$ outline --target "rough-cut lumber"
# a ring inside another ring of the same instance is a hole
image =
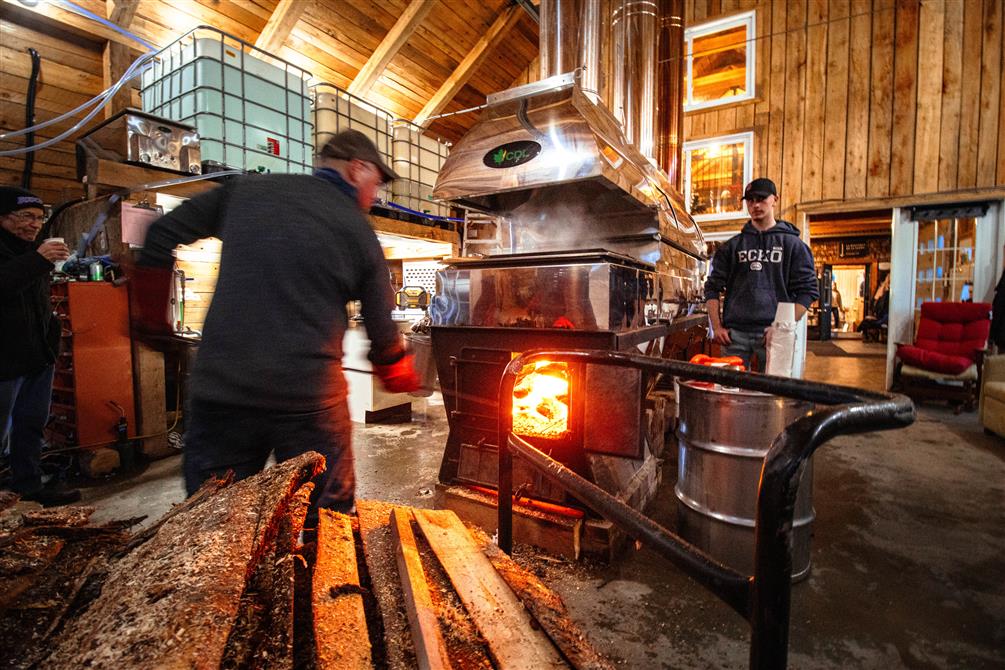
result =
[[[384,663],[389,670],[410,670],[416,667],[415,650],[409,632],[408,622],[405,614],[400,583],[395,574],[383,568],[394,563],[392,539],[389,524],[391,505],[374,501],[357,500],[356,507],[366,563],[369,568],[371,587],[379,610],[384,631],[385,647],[383,651],[385,655]]]
[[[317,549],[312,581],[313,629],[316,653],[316,666],[318,670],[368,670],[373,667],[362,593],[356,559],[355,544],[350,517],[320,508],[317,531]]]
[[[53,636],[57,636],[66,619],[84,608],[97,592],[108,565],[108,556],[120,548],[127,538],[126,533],[81,535],[67,540],[33,534],[11,548],[13,552],[21,552],[31,546],[46,552],[51,558],[30,573],[23,573],[12,579],[3,573],[0,579],[6,594],[0,607],[0,667],[16,670],[35,667],[36,662],[51,651]],[[9,552],[0,552],[5,557]]]
[[[154,668],[217,668],[221,663],[227,639],[237,614],[245,584],[278,532],[278,518],[297,489],[324,468],[324,458],[311,452],[272,467],[217,494],[191,510],[168,519],[153,538],[124,557],[111,569],[98,600],[61,635],[53,653],[40,664],[40,668],[92,667],[97,668],[149,667]]]
[[[234,627],[230,631],[221,665],[225,668],[269,668],[273,670],[293,670],[294,590],[294,572],[293,561],[298,560],[294,553],[307,511],[314,484],[306,483],[277,511],[277,531],[274,539],[270,541],[263,557],[257,564],[242,596]]]
[[[501,670],[517,669],[536,670],[567,667],[552,643],[542,632],[531,628],[526,611],[515,595],[478,547],[455,513],[448,511],[415,510],[415,517],[423,533],[449,577],[466,609],[484,637],[497,667]]]
[[[360,534],[363,539],[366,563],[369,571],[369,583],[379,609],[384,635],[386,658],[381,658],[375,653],[375,666],[380,667],[414,669],[417,663],[405,613],[404,598],[400,581],[391,567],[395,562],[394,543],[390,528],[390,511],[410,509],[382,502],[368,501],[357,501]],[[420,533],[415,536],[431,598],[452,666],[457,670],[490,670],[493,666],[485,641],[472,621],[433,552]]]
[[[0,511],[3,511],[11,507],[17,503],[20,498],[19,494],[5,490],[0,490]]]
[[[396,559],[418,663],[420,670],[439,670],[451,667],[444,641],[441,635],[435,609],[433,605],[411,523],[414,516],[410,510],[398,509],[391,512],[391,529],[396,545]]]
[[[613,670],[612,664],[598,653],[581,630],[570,617],[564,603],[559,595],[550,589],[533,574],[520,566],[504,552],[481,530],[473,529],[472,534],[477,543],[499,573],[568,661],[578,670]]]
[[[71,526],[82,526],[86,524],[91,516],[95,511],[95,507],[85,506],[61,506],[57,507],[24,512],[24,525],[29,526],[44,526],[48,525]]]

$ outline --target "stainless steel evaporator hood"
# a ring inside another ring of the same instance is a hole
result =
[[[604,248],[657,265],[667,261],[668,246],[697,260],[705,257],[702,236],[663,172],[650,163],[625,137],[618,121],[606,108],[591,101],[581,87],[574,71],[492,95],[480,121],[454,146],[439,175],[433,196],[500,216],[504,227],[496,253],[515,253]]]

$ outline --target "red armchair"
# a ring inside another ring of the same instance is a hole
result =
[[[989,334],[991,305],[987,303],[943,303],[927,302],[922,304],[920,320],[914,344],[898,344],[893,387],[916,400],[931,398],[949,401],[957,412],[962,408],[972,412],[976,407],[978,391],[980,387],[983,360]]]

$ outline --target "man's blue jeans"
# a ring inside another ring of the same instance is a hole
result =
[[[763,372],[766,364],[765,334],[763,329],[756,331],[743,331],[735,329],[729,329],[730,338],[732,343],[724,349],[725,355],[741,357],[747,370]],[[751,364],[752,356],[756,357],[755,368]]]
[[[353,454],[351,445],[352,427],[345,395],[329,408],[308,413],[290,413],[235,406],[210,404],[193,400],[187,412],[183,467],[187,492],[190,496],[211,476],[221,477],[229,470],[234,470],[235,480],[241,480],[260,472],[273,451],[278,463],[314,450],[326,458],[326,470],[316,478],[306,525],[316,523],[318,506],[347,514],[353,509],[355,487]]]
[[[22,494],[34,493],[42,487],[41,455],[43,440],[43,431],[49,416],[54,368],[51,364],[35,374],[0,381],[0,427],[3,445],[9,448],[13,491]]]

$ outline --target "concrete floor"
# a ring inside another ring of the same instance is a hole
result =
[[[1005,668],[1005,440],[983,434],[975,414],[955,415],[945,407],[924,405],[914,425],[901,431],[837,438],[815,455],[813,566],[810,578],[794,587],[789,667],[812,669],[883,668]],[[563,596],[571,612],[601,650],[623,668],[746,668],[749,634],[745,621],[654,553],[642,547],[610,565],[549,559],[521,549],[517,553]],[[414,412],[411,424],[395,426],[355,425],[358,496],[429,508],[447,428],[442,402],[437,394]],[[98,507],[97,520],[149,514],[152,521],[183,497],[177,456],[154,463],[133,479],[108,482],[85,490],[85,501]],[[880,346],[842,340],[834,344],[811,342],[806,378],[881,389],[884,360]],[[666,468],[664,483],[649,514],[671,529],[675,525],[674,472]]]

